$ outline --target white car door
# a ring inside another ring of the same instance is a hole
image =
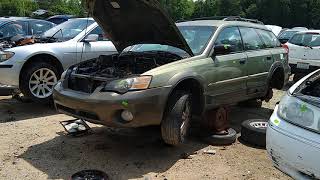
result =
[[[79,41],[77,47],[77,56],[78,62],[79,62],[99,57],[101,55],[107,55],[114,54],[118,53],[112,42],[106,38],[105,34],[99,26],[95,27],[90,33],[88,33],[86,37]],[[93,42],[85,42],[84,39],[86,39],[89,35],[93,35],[94,34],[99,36],[98,40]]]
[[[304,41],[304,34],[296,34],[289,40],[287,44],[289,48],[289,63],[291,63],[296,64],[298,60],[299,61],[303,60],[307,58],[307,51],[309,48],[305,46]]]

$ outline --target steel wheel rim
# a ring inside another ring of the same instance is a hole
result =
[[[185,106],[184,108],[184,112],[183,110],[182,115],[181,120],[182,118],[182,123],[180,127],[180,132],[182,137],[185,137],[187,135],[187,131],[189,127],[190,123],[191,115],[191,107],[189,101],[187,101]]]
[[[41,68],[33,73],[30,78],[29,81],[29,89],[33,96],[34,96],[41,99],[46,98],[52,95],[53,88],[54,86],[57,82],[57,78],[55,73],[51,70],[47,68]]]
[[[268,122],[254,122],[250,123],[250,126],[261,129],[263,129],[267,128],[268,124]]]

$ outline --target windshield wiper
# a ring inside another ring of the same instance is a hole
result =
[[[55,43],[58,39],[59,38],[54,38],[54,36],[60,32],[61,32],[62,39],[63,39],[63,35],[62,28],[59,29],[59,30],[50,37],[47,39],[46,43],[50,42],[52,40],[50,39],[55,39]]]

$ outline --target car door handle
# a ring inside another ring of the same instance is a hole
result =
[[[272,58],[273,57],[269,56],[265,59],[270,60],[272,60]]]
[[[241,64],[245,64],[246,63],[246,59],[240,59],[239,62]]]

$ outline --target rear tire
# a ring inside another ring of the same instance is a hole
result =
[[[58,70],[58,68],[51,64],[46,62],[36,62],[29,64],[22,73],[20,81],[20,89],[24,96],[31,99],[33,101],[46,104],[50,103],[52,100],[52,93],[54,85],[55,85],[60,78],[60,74]]]
[[[181,91],[177,91],[171,96],[167,107],[167,110],[161,124],[161,130],[162,138],[166,144],[170,145],[177,146],[185,142],[186,137],[188,134],[189,129],[192,116],[192,102],[191,95],[187,92]]]

